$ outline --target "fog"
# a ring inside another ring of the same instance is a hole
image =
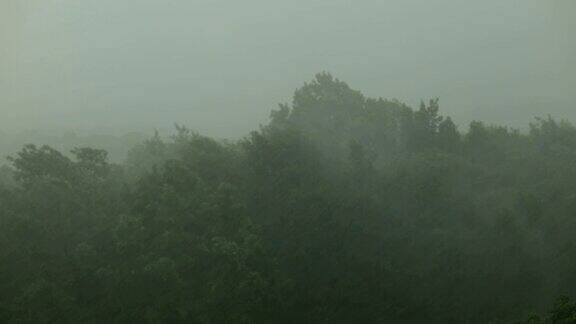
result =
[[[170,128],[176,121],[211,136],[235,137],[244,135],[268,119],[269,111],[281,102],[288,102],[294,89],[321,71],[328,71],[370,96],[394,98],[415,106],[421,99],[439,97],[443,111],[462,125],[474,119],[523,127],[535,116],[552,115],[558,118],[576,119],[576,112],[573,108],[576,65],[576,5],[571,0],[491,0],[474,2],[453,0],[423,1],[389,0],[385,1],[301,0],[280,2],[270,1],[205,1],[19,0],[1,0],[0,5],[0,129],[6,132],[29,130],[64,130],[120,132]]]
[[[576,0],[292,0],[283,2],[266,0],[0,0],[0,323],[236,323],[240,324],[351,323],[504,323],[531,324],[576,323],[576,122]]]

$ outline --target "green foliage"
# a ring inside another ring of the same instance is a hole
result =
[[[561,296],[555,303],[553,308],[546,317],[543,318],[537,315],[530,316],[527,320],[523,321],[517,322],[517,324],[569,324],[576,323],[576,304],[569,300],[571,299],[566,296]]]
[[[527,135],[508,128],[475,122],[462,134],[450,117],[442,116],[437,98],[415,110],[395,100],[370,99],[324,72],[296,91],[292,105],[282,105],[272,114],[270,123],[236,143],[219,142],[178,126],[172,138],[156,135],[133,148],[125,164],[109,163],[106,151],[79,147],[66,154],[47,146],[25,145],[0,172],[0,323],[461,323],[514,322],[558,296],[576,291],[576,247],[573,243],[576,221],[573,216],[576,205],[575,130],[570,123],[538,118]],[[545,318],[532,317],[524,323],[573,323],[576,306],[564,297]]]

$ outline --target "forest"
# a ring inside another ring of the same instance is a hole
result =
[[[65,152],[46,145],[25,145],[5,160],[0,170],[0,323],[248,323],[576,323],[576,236],[576,128],[568,122],[548,116],[537,118],[524,131],[474,120],[464,129],[441,112],[439,99],[426,100],[414,108],[394,99],[370,98],[327,73],[321,73],[295,91],[292,101],[272,111],[269,122],[239,140],[216,140],[178,124],[171,137],[155,135],[132,146],[124,161],[112,161],[101,147],[78,147]]]

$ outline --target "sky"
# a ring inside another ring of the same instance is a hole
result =
[[[576,0],[491,0],[473,1],[451,0],[225,0],[0,0],[0,132],[14,132],[26,130],[72,130],[104,132],[123,132],[153,129],[167,129],[177,122],[207,135],[221,137],[240,137],[266,122],[270,111],[282,102],[290,102],[293,91],[320,71],[327,71],[368,96],[394,98],[414,106],[422,99],[439,97],[444,114],[450,115],[465,129],[468,122],[475,119],[518,127],[526,126],[535,116],[552,116],[576,121]]]

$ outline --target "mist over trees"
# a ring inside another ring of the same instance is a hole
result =
[[[576,217],[576,128],[568,122],[547,117],[535,119],[527,132],[476,121],[460,131],[450,117],[443,115],[439,99],[426,100],[416,109],[395,100],[369,98],[325,72],[296,90],[291,104],[283,104],[271,113],[270,122],[239,141],[221,141],[206,137],[179,125],[168,139],[157,134],[133,147],[124,163],[111,163],[105,149],[81,147],[63,153],[49,146],[25,145],[0,170],[0,323],[506,323],[574,323],[576,307],[570,300],[576,291]]]
[[[5,164],[4,157],[8,155],[14,155],[26,144],[46,145],[50,146],[68,155],[75,147],[82,146],[96,147],[107,150],[110,162],[121,162],[126,159],[128,151],[134,146],[140,143],[148,137],[150,132],[128,132],[121,135],[117,134],[111,134],[101,130],[96,132],[83,130],[75,131],[65,130],[67,131],[38,131],[4,132],[0,128],[0,154],[2,158],[0,165]]]
[[[165,135],[176,120],[205,135],[237,138],[267,122],[269,111],[276,103],[289,101],[291,92],[317,70],[339,71],[337,75],[370,96],[392,96],[418,109],[419,98],[441,97],[442,111],[461,126],[473,120],[512,126],[524,131],[533,117],[550,114],[559,119],[576,120],[573,104],[576,85],[576,2],[572,0],[486,0],[474,2],[457,0],[302,0],[280,1],[171,0],[169,5],[157,0],[139,0],[136,6],[130,1],[104,0],[0,0],[0,131],[18,133],[24,130],[47,131],[107,129],[109,133],[158,129]]]

